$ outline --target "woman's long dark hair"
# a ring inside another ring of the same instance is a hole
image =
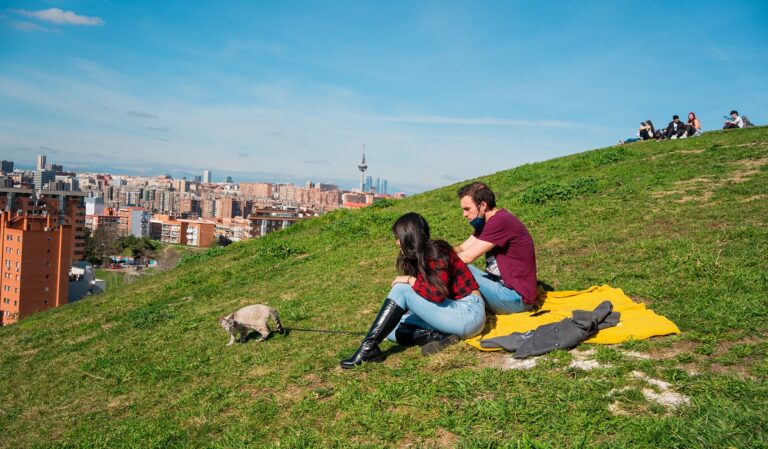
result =
[[[448,288],[433,270],[429,268],[428,261],[432,261],[447,267],[450,263],[450,253],[454,250],[448,243],[442,240],[431,240],[429,226],[426,220],[419,214],[411,212],[402,216],[393,224],[392,229],[393,234],[400,242],[401,251],[397,260],[397,269],[400,274],[411,276],[421,275],[430,285],[436,287],[441,296],[448,296]]]

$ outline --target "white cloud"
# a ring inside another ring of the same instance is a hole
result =
[[[510,126],[570,128],[582,125],[572,122],[553,120],[531,120],[511,119],[488,117],[452,117],[432,115],[405,115],[403,116],[375,116],[374,119],[391,122],[406,123],[444,125],[488,126]]]
[[[10,26],[18,30],[25,31],[49,31],[48,29],[38,24],[32,22],[22,21],[9,21]]]
[[[354,95],[340,95],[333,89],[308,96],[285,85],[285,98],[265,98],[259,93],[267,87],[251,86],[256,94],[244,89],[244,103],[198,103],[194,97],[168,95],[162,98],[146,98],[126,88],[135,84],[131,79],[97,65],[82,67],[77,75],[66,76],[18,66],[0,76],[0,99],[45,112],[46,120],[40,121],[0,113],[0,140],[7,146],[22,147],[57,146],[87,153],[117,152],[110,160],[115,165],[142,164],[146,167],[159,167],[183,161],[187,166],[221,171],[230,168],[234,161],[243,173],[289,173],[296,179],[356,179],[361,145],[366,142],[371,176],[389,179],[390,185],[416,191],[444,184],[446,172],[463,180],[522,163],[545,159],[575,151],[585,145],[571,139],[563,143],[549,132],[545,135],[529,122],[492,118],[462,118],[426,115],[385,116],[360,106]],[[147,127],[173,130],[173,140],[154,140],[163,137]],[[406,122],[447,124],[436,128],[402,125]],[[236,79],[224,79],[222,84],[239,86]],[[455,126],[456,123],[484,124],[493,126]],[[150,122],[134,118],[158,117]],[[511,129],[512,122],[521,128]],[[574,128],[560,130],[570,133]]]
[[[79,15],[71,11],[64,11],[58,8],[51,8],[49,9],[36,11],[24,10],[11,10],[12,12],[29,17],[44,21],[62,25],[91,26],[99,26],[105,23],[103,19],[99,17],[94,17]]]

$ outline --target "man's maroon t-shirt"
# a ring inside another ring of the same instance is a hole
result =
[[[481,233],[474,232],[474,236],[478,239],[496,245],[486,253],[486,258],[495,258],[498,266],[498,273],[502,279],[502,283],[507,287],[513,289],[521,295],[524,303],[531,304],[536,303],[537,285],[535,253],[533,240],[529,232],[519,219],[504,209],[499,209],[491,218],[487,219]]]

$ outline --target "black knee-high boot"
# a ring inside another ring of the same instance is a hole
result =
[[[460,338],[454,334],[447,334],[434,330],[429,330],[407,323],[403,323],[396,330],[397,343],[408,346],[416,345],[421,346],[421,353],[426,356],[436,354],[449,346],[459,342]]]
[[[382,362],[385,358],[378,345],[399,323],[405,311],[393,300],[387,298],[382,306],[369,331],[358,349],[351,358],[342,360],[340,364],[342,368],[347,369],[353,368],[366,361],[371,362]]]
[[[397,343],[406,346],[422,346],[432,341],[440,340],[447,335],[435,330],[425,329],[410,323],[405,322],[398,326],[395,332]]]

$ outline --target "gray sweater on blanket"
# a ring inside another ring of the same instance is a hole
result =
[[[556,349],[570,349],[592,336],[600,329],[616,326],[620,319],[620,312],[612,312],[612,302],[604,301],[593,311],[587,311],[577,310],[573,312],[572,318],[566,318],[556,323],[552,323],[540,326],[534,330],[523,333],[516,332],[509,335],[482,340],[480,343],[482,348],[502,348],[515,353],[513,357],[517,359],[521,359],[531,356],[541,355]]]

